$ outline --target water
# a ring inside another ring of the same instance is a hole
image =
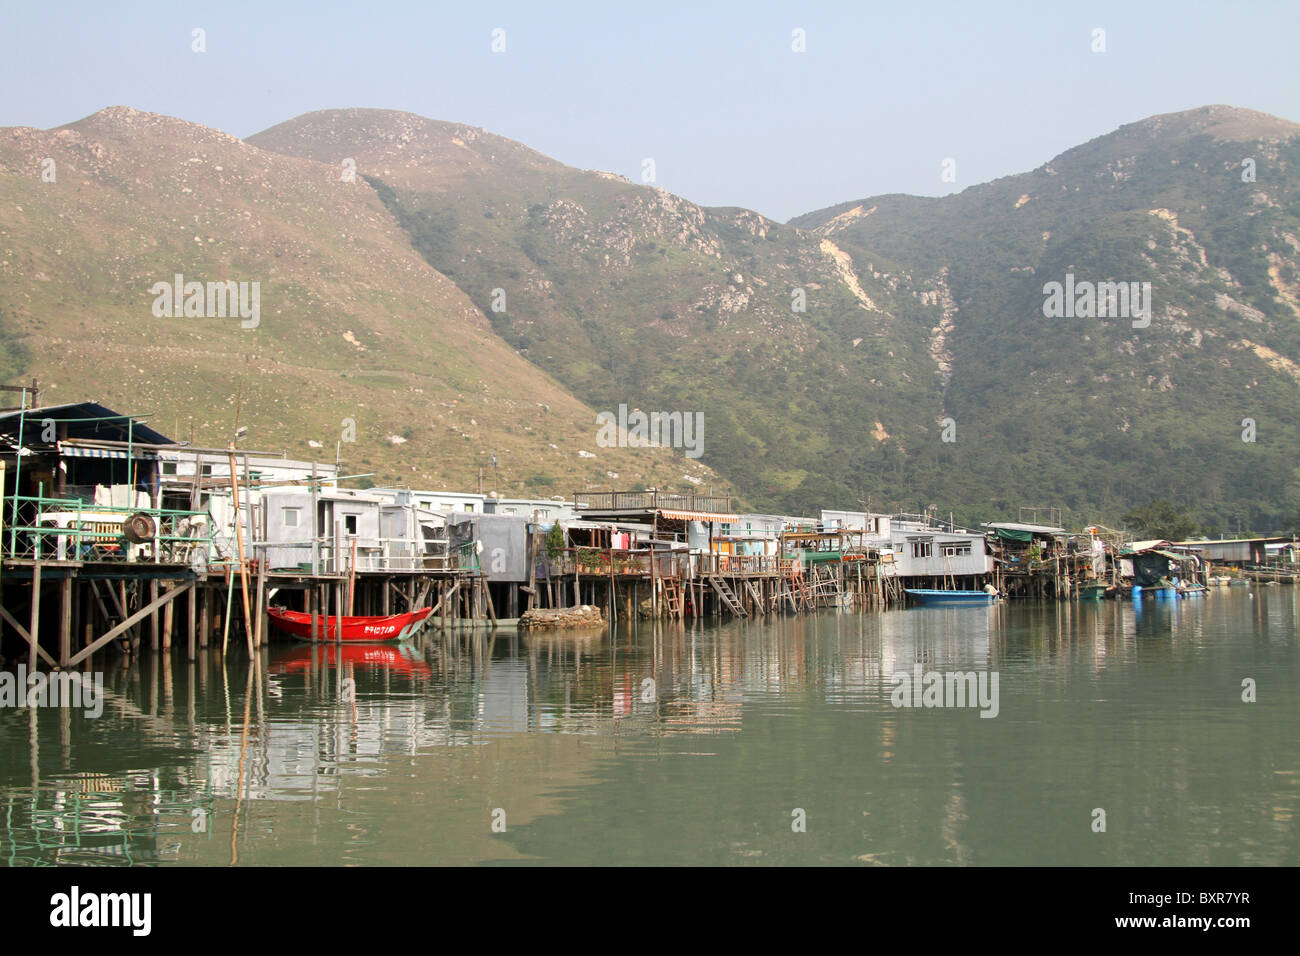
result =
[[[1011,604],[993,608],[916,609],[654,630],[648,623],[607,636],[427,635],[409,648],[353,648],[343,662],[302,645],[274,645],[258,668],[209,654],[196,663],[148,654],[127,670],[112,656],[103,661],[108,702],[98,720],[72,709],[0,710],[0,860],[10,865],[669,864],[988,865],[992,864],[1241,865],[1300,863],[1296,816],[1300,785],[1300,590],[1264,588],[1217,590],[1205,598],[1155,603]],[[999,714],[983,719],[978,708],[896,708],[891,676],[918,663],[924,671],[996,671]],[[1241,701],[1246,677],[1257,681],[1257,703]],[[1093,832],[1097,808],[1105,811],[1105,832]]]

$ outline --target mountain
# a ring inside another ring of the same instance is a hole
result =
[[[1299,354],[1295,124],[1247,110],[1216,106],[1143,120],[1075,148],[1037,169],[936,199],[888,195],[851,201],[780,225],[744,209],[711,209],[605,172],[575,170],[480,129],[386,111],[344,110],[310,113],[249,138],[256,146],[333,165],[353,160],[425,258],[481,308],[502,337],[596,408],[628,404],[702,412],[707,427],[704,459],[732,480],[752,507],[796,511],[828,506],[951,510],[966,518],[1018,515],[1018,505],[1058,505],[1071,521],[1115,521],[1132,504],[1167,497],[1182,502],[1210,525],[1275,528],[1300,515],[1300,479],[1293,462]],[[1149,282],[1154,309],[1148,328],[1111,318],[1045,318],[1045,284],[1069,277],[1085,282]],[[504,293],[504,310],[492,311],[493,292]]]
[[[805,510],[873,495],[880,505],[890,477],[869,470],[866,450],[888,440],[886,421],[903,421],[910,407],[938,401],[937,384],[912,374],[911,354],[927,348],[914,297],[889,279],[856,272],[850,258],[829,239],[785,226],[745,209],[706,209],[660,189],[602,172],[571,169],[484,131],[388,111],[344,110],[308,114],[248,138],[253,145],[340,168],[346,160],[373,186],[430,264],[453,281],[484,311],[505,340],[596,408],[630,407],[703,416],[704,459],[734,483],[752,508]],[[504,309],[493,311],[493,295],[504,296]]]
[[[239,422],[250,427],[247,446],[323,460],[340,448],[347,473],[374,473],[376,481],[473,488],[483,467],[485,490],[550,495],[617,480],[629,484],[725,483],[707,468],[667,449],[597,448],[595,411],[503,341],[471,299],[413,250],[408,236],[366,183],[343,181],[334,168],[256,148],[222,132],[118,106],[55,130],[0,129],[0,367],[9,381],[40,377],[44,402],[94,398],[128,413],[146,415],[163,433],[223,447]],[[260,292],[257,318],[176,316],[158,305],[157,283],[172,284],[177,273],[187,282],[245,282],[251,311],[253,282]]]
[[[1018,505],[1060,506],[1066,521],[1116,523],[1131,506],[1170,498],[1210,529],[1280,530],[1300,521],[1295,409],[1300,392],[1300,208],[1296,191],[1300,126],[1262,113],[1216,106],[1141,120],[1065,152],[1037,169],[935,199],[893,195],[857,199],[780,224],[743,208],[709,208],[606,172],[575,169],[482,129],[385,110],[329,110],[304,115],[241,141],[199,126],[117,107],[56,131],[0,130],[0,339],[10,380],[36,373],[57,383],[59,397],[94,395],[130,411],[156,411],[155,425],[216,444],[231,433],[240,388],[251,441],[306,454],[308,438],[331,447],[346,416],[357,419],[357,447],[343,446],[349,469],[467,486],[495,454],[502,486],[533,492],[694,482],[738,491],[742,507],[797,513],[828,507],[952,511],[962,520],[1018,517]],[[148,289],[175,274],[262,281],[263,322],[251,331],[228,319],[154,318]],[[594,414],[622,407],[702,417],[702,459],[667,450],[597,447]],[[1081,290],[1123,282],[1151,315],[1101,315]],[[58,185],[39,178],[44,157],[57,159]],[[192,423],[167,418],[196,408],[213,410]]]
[[[1019,500],[1063,505],[1070,514],[1119,513],[1124,503],[1166,498],[1185,503],[1214,529],[1278,530],[1300,517],[1296,405],[1300,395],[1300,194],[1300,125],[1248,110],[1215,106],[1135,122],[1064,153],[1032,172],[1000,179],[939,200],[883,195],[800,216],[791,224],[837,242],[868,270],[900,269],[943,304],[930,328],[930,351],[943,386],[941,414],[956,421],[957,443],[921,443],[911,463],[913,480],[933,495],[994,502],[1007,511]],[[1147,329],[1127,319],[1045,317],[1045,285],[1067,279],[1150,283],[1153,310]]]

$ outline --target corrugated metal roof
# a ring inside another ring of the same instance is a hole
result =
[[[1148,540],[1132,542],[1124,546],[1123,550],[1132,553],[1154,550],[1161,546],[1168,546],[1172,543],[1163,539]]]
[[[106,459],[133,459],[156,460],[161,457],[155,452],[133,449],[132,454],[128,454],[126,450],[72,445],[67,443],[63,443],[60,450],[63,457],[72,457]]]
[[[1067,531],[1063,528],[1031,524],[1010,522],[993,522],[991,523],[983,523],[983,527],[998,529],[1025,531],[1043,534],[1063,534]]]

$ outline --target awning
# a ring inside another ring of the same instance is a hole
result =
[[[735,514],[715,513],[692,511],[684,511],[660,509],[659,514],[663,517],[674,520],[732,523],[739,521],[739,516]]]
[[[64,444],[60,446],[60,456],[70,458],[74,457],[104,459],[129,459],[158,460],[160,457],[158,453],[152,451],[134,450],[129,454],[124,450],[77,446]]]
[[[995,530],[998,537],[1004,540],[1022,543],[1028,543],[1032,541],[1032,531],[1017,529],[998,527]]]

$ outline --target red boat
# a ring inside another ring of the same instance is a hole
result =
[[[432,608],[427,607],[408,613],[386,616],[343,616],[341,642],[382,642],[403,640],[413,635],[423,624],[432,612]],[[312,641],[312,616],[307,613],[271,607],[266,610],[274,625],[299,640]],[[318,625],[323,634],[318,640],[335,643],[338,624],[338,616],[320,616]]]

